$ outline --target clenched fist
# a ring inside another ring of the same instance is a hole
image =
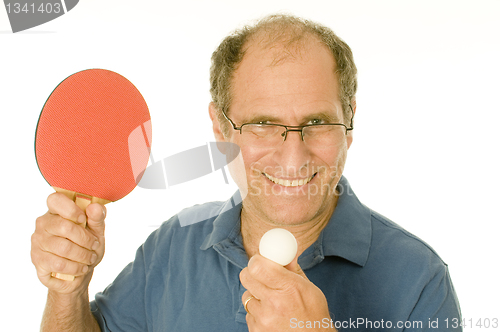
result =
[[[50,290],[63,294],[68,294],[86,291],[93,273],[93,268],[102,260],[104,253],[104,222],[106,211],[104,206],[96,203],[90,204],[86,210],[86,214],[68,197],[60,193],[50,194],[47,200],[48,212],[36,220],[36,228],[31,240],[31,259],[36,268],[38,277],[42,283]],[[52,272],[76,276],[73,281],[65,281],[51,276]]]
[[[249,332],[294,331],[298,330],[290,323],[294,321],[330,321],[330,316],[326,298],[319,288],[309,281],[295,259],[292,263],[284,267],[256,253],[250,260],[247,267],[239,274],[242,285],[248,290],[242,295],[242,300],[248,312],[246,318]],[[332,326],[328,328],[308,329],[308,331],[336,331]]]

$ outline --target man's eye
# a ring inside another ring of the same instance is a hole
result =
[[[321,119],[313,119],[309,121],[311,125],[312,124],[321,124],[325,123],[325,121]]]

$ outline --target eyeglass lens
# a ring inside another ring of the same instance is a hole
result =
[[[285,135],[288,140],[288,135],[293,135],[295,132],[301,135],[300,131],[293,129],[288,129],[288,133],[284,126],[261,124],[247,124],[242,126],[241,131],[242,137],[247,145],[257,147],[274,147],[284,143]],[[315,125],[313,126],[307,126],[302,128],[302,137],[306,145],[319,148],[324,147],[331,147],[340,143],[344,138],[346,131],[345,127],[341,125]]]

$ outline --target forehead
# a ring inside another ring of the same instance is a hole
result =
[[[341,102],[339,96],[339,87],[335,72],[336,66],[334,58],[329,49],[314,38],[304,40],[293,47],[289,47],[279,44],[262,47],[258,41],[252,41],[246,51],[243,59],[233,76],[232,83],[232,100],[230,112],[234,118],[244,122],[257,117],[271,117],[277,121],[289,123],[302,121],[315,113],[328,114],[333,118],[341,116]]]

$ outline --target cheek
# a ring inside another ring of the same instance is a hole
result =
[[[335,175],[336,177],[340,177],[342,175],[347,157],[347,153],[348,147],[349,146],[345,145],[337,152],[337,157],[335,161]]]
[[[243,198],[248,194],[249,185],[250,188],[257,187],[256,180],[260,180],[263,164],[261,161],[269,152],[269,150],[251,148],[243,146],[236,140],[232,142],[240,146],[240,153],[228,166],[229,171],[233,179],[239,188]]]
[[[228,169],[234,181],[237,185],[241,193],[242,199],[246,196],[248,192],[247,173],[243,157],[241,152],[233,161],[228,164]]]
[[[265,165],[264,161],[266,157],[272,153],[267,149],[260,149],[244,147],[241,150],[243,159],[247,173],[247,176],[255,178],[261,174]]]
[[[349,149],[353,141],[353,138],[352,133],[351,131],[347,137],[347,149]]]
[[[342,174],[346,159],[347,155],[347,142],[345,141],[341,144],[340,144],[334,149],[322,151],[319,151],[316,155],[318,161],[318,169],[321,170],[325,167],[325,177],[334,178]]]

